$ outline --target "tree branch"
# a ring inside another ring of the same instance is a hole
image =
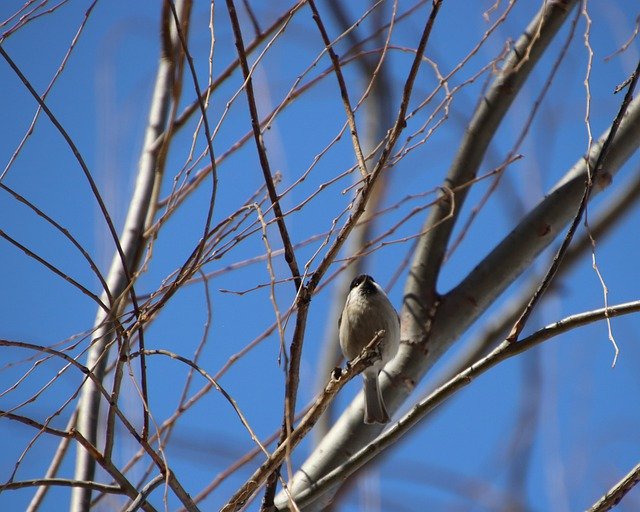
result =
[[[466,197],[466,191],[458,187],[474,179],[485,151],[503,116],[530,71],[562,24],[575,0],[562,1],[546,2],[517,43],[502,71],[484,100],[479,105],[446,181],[448,188],[454,187],[455,194],[451,200],[446,196],[429,217],[417,250],[405,289],[405,299],[401,316],[402,343],[398,356],[387,368],[389,379],[381,379],[386,404],[390,411],[395,411],[411,392],[418,380],[462,331],[459,327],[467,324],[468,315],[463,317],[458,310],[449,311],[441,328],[445,333],[446,342],[440,340],[441,333],[427,332],[432,323],[433,307],[436,302],[435,285],[437,275],[455,219],[461,210],[458,200]],[[381,427],[365,427],[361,420],[362,394],[360,393],[297,473],[290,487],[294,496],[334,467],[342,463],[346,452],[362,447],[381,431]],[[279,507],[287,500],[281,493],[275,500]],[[391,131],[390,140],[396,135],[399,127],[398,121]],[[401,108],[406,108],[408,79]],[[424,47],[419,46],[416,55],[421,57]],[[451,204],[456,205],[452,218],[448,219],[451,214]],[[380,160],[386,162],[386,147]],[[499,293],[496,289],[496,295],[488,294],[491,302]],[[321,500],[311,508],[323,506]],[[508,277],[514,280],[519,272]],[[545,240],[545,245],[551,242],[551,237]],[[317,271],[325,270],[322,263]],[[424,346],[429,336],[429,347]],[[336,244],[341,242],[339,233]]]
[[[590,508],[589,508],[587,512],[604,512],[610,510],[621,502],[624,496],[640,482],[640,464],[638,464],[622,479],[615,485]]]
[[[572,240],[576,230],[582,218],[591,194],[594,187],[606,172],[604,169],[609,150],[621,123],[633,98],[633,95],[640,71],[640,62],[639,60],[636,69],[632,75],[627,91],[615,119],[598,152],[593,168],[587,165],[587,173],[584,190],[577,211],[565,237],[546,275],[519,318],[515,323],[507,339],[511,341],[516,341],[536,305],[552,281]],[[614,366],[617,359],[618,350],[615,346]]]
[[[640,311],[640,301],[635,301],[570,316],[549,325],[517,342],[504,341],[492,352],[467,368],[418,403],[406,414],[381,435],[354,454],[345,462],[328,473],[306,488],[303,492],[296,494],[296,505],[300,508],[306,508],[369,461],[394,444],[428,414],[469,384],[476,378],[498,364],[561,334],[571,330],[604,319],[629,314]],[[640,474],[640,469],[636,468],[624,479],[626,492],[630,489],[628,480],[634,480],[634,486]],[[283,507],[277,510],[287,510]]]

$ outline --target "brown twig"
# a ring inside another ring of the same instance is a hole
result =
[[[68,282],[90,298],[105,312],[109,312],[110,308],[96,295],[74,279],[25,246],[0,229],[0,237],[3,238],[30,257],[42,265],[56,275]]]
[[[130,296],[136,315],[140,315],[132,284],[130,271],[127,264],[127,260],[123,251],[117,232],[96,184],[90,171],[77,147],[70,136],[47,105],[44,100],[40,97],[27,78],[0,44],[0,54],[9,65],[45,113],[49,119],[64,139],[71,150],[85,177],[106,223],[111,236],[113,240],[129,285]]]
[[[329,55],[339,87],[340,93],[350,129],[351,137],[354,151],[360,172],[363,178],[368,177],[368,172],[359,137],[353,109],[351,105],[347,88],[341,68],[340,61],[334,49],[323,22],[315,4],[314,0],[308,0],[307,2],[313,14],[313,18],[321,35],[326,50]]]
[[[89,265],[91,269],[98,279],[110,304],[113,304],[113,299],[108,286],[102,274],[88,252],[68,230],[23,196],[19,194],[11,188],[0,182],[0,188],[8,193],[18,201],[22,203],[32,210],[37,215],[42,218],[69,240],[72,244],[82,255]]]
[[[336,370],[322,392],[308,412],[288,437],[254,473],[246,482],[228,501],[226,505],[222,508],[222,512],[234,512],[241,509],[250,498],[273,472],[280,466],[284,459],[290,452],[304,437],[313,426],[329,404],[344,385],[380,357],[376,346],[378,342],[384,335],[384,331],[379,331],[363,350],[360,356],[353,360],[344,371]]]
[[[159,469],[168,478],[168,484],[189,511],[196,511],[197,509],[191,498],[177,479],[174,473],[167,468],[163,460],[145,439],[139,434],[119,407],[116,404],[113,408],[115,414],[132,437],[147,453]],[[91,370],[77,361],[66,353],[47,347],[30,343],[10,340],[0,339],[0,346],[20,348],[53,355],[67,362],[78,370],[93,383],[101,396],[108,401],[112,398],[101,381]],[[33,420],[25,421],[42,431],[64,437],[71,435],[87,450],[91,458],[107,469],[112,476],[120,473],[108,458],[107,458],[77,430],[73,430],[71,434],[41,424]],[[0,415],[13,419],[17,419],[10,413],[0,411]],[[135,490],[131,484],[126,481],[127,485]],[[123,481],[115,480],[122,485]],[[138,492],[134,491],[136,497]]]
[[[233,0],[226,0],[227,8],[230,17],[241,67],[245,82],[245,91],[250,113],[252,129],[263,174],[285,250],[285,260],[290,267],[297,293],[301,287],[302,283],[298,266],[279,202],[279,198],[275,186],[260,127],[260,120],[256,105],[251,74],[247,60],[247,55],[242,35],[240,24]]]

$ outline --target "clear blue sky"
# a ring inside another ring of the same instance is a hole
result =
[[[613,350],[604,323],[577,330],[490,371],[456,396],[384,458],[346,498],[344,510],[421,510],[424,502],[433,510],[495,510],[503,500],[513,455],[509,445],[529,431],[517,425],[523,395],[540,398],[533,434],[526,489],[527,503],[533,511],[585,509],[639,461],[640,316],[614,319],[613,332],[621,351],[617,366],[612,369]],[[64,71],[46,101],[76,144],[93,175],[117,228],[121,228],[133,187],[158,57],[159,2],[99,1]],[[502,189],[488,203],[444,269],[438,288],[445,292],[467,274],[518,221],[515,203],[530,209],[586,150],[585,101],[586,50],[582,17],[565,60],[519,153],[524,157],[510,167]],[[48,120],[42,115],[30,139],[1,182],[23,195],[70,231],[84,245],[105,274],[115,248],[74,155]],[[68,346],[70,338],[91,328],[97,306],[88,297],[7,242],[0,239],[0,338],[39,344]],[[231,408],[220,395],[212,391],[181,422],[165,454],[185,486],[193,495],[253,445]],[[212,374],[274,321],[268,288],[233,295],[270,279],[264,261],[211,279],[212,326],[199,364]],[[279,191],[294,183],[338,132],[345,118],[333,76],[282,113],[265,136],[272,167],[284,176]],[[382,233],[413,209],[435,198],[429,192],[441,182],[485,82],[486,74],[457,93],[448,119],[436,133],[392,168],[386,207],[408,195],[425,193],[383,216],[375,233]],[[595,54],[590,79],[592,131],[598,137],[614,118],[622,97],[611,93],[635,68],[640,48],[637,40],[620,56],[604,61],[632,35],[639,9],[635,1],[588,2],[592,22],[590,40]],[[266,437],[280,428],[284,377],[277,363],[278,338],[271,335],[224,375],[220,383],[234,397],[259,436]],[[2,44],[39,93],[46,90],[90,4],[76,0],[25,26]],[[253,75],[262,113],[276,105],[322,47],[308,8],[302,10]],[[63,236],[6,193],[0,190],[0,229],[98,294],[100,285],[85,261]],[[206,183],[169,222],[155,244],[151,265],[135,287],[139,295],[155,290],[186,258],[201,235],[210,188]],[[597,247],[598,264],[608,286],[610,304],[638,299],[640,278],[639,211],[633,210]],[[176,295],[146,333],[147,348],[164,348],[191,358],[202,337],[207,317],[203,284],[193,284]],[[494,2],[445,1],[426,54],[446,73],[469,52],[489,25],[480,15]],[[529,327],[533,328],[603,304],[603,292],[588,255],[553,289]],[[29,447],[36,431],[0,417],[0,482],[9,478],[20,455],[27,450],[15,480],[41,477],[58,440],[44,436]],[[29,370],[29,376],[16,390],[0,396],[1,410],[21,405],[63,369],[61,363],[24,350],[1,348],[0,389],[4,392]],[[1,173],[28,128],[37,105],[7,64],[0,60]],[[214,223],[228,216],[263,182],[252,141],[222,163]],[[480,172],[492,170],[510,150],[569,32],[564,28],[506,118]],[[295,243],[330,229],[332,220],[350,202],[350,177],[342,178],[287,220]],[[333,288],[327,286],[312,303],[301,369],[300,405],[313,399],[317,365]],[[172,413],[188,370],[177,363],[153,358],[149,362],[152,412],[159,424]],[[349,136],[345,136],[322,157],[307,180],[283,198],[283,209],[290,209],[354,162]],[[452,81],[452,87],[469,79],[512,38],[518,37],[540,2],[518,2],[511,17]],[[75,392],[82,376],[69,368],[35,401],[22,405],[18,412],[44,420]],[[414,46],[427,13],[423,7],[410,22],[401,24],[394,36],[391,72],[398,93],[412,56],[403,49]],[[201,83],[206,83],[209,45],[208,2],[195,2],[190,41]],[[213,144],[217,155],[223,154],[248,128],[245,97],[241,94],[232,105]],[[411,247],[407,242],[382,247],[367,263],[367,269],[385,286]],[[224,4],[216,3],[215,74],[236,56]],[[170,153],[162,198],[171,190],[172,180],[188,158],[193,124],[180,133]],[[206,268],[214,271],[265,252],[259,232]],[[215,126],[242,81],[238,73],[214,95],[209,120]],[[639,168],[636,154],[593,205],[593,215]],[[227,480],[202,507],[214,511],[250,474],[244,469]],[[33,489],[0,493],[0,509],[22,510]],[[413,108],[435,85],[433,73],[426,62],[415,89]],[[70,491],[56,488],[42,510],[66,510]],[[137,448],[123,432],[114,457],[122,465]],[[121,407],[140,422],[140,404],[131,385]],[[285,9],[285,2],[255,8],[264,25]],[[283,312],[293,299],[291,282],[277,286],[278,305]],[[388,239],[395,240],[418,232],[423,212]],[[461,220],[465,220],[488,186],[482,183],[471,193]],[[364,504],[360,497],[381,485],[382,508]],[[342,391],[335,407],[344,408],[361,384],[358,380]],[[321,245],[320,239],[301,248],[297,257],[304,264]],[[417,131],[432,109],[425,109],[411,119],[406,135]],[[619,510],[639,510],[640,490],[627,496]],[[0,21],[17,11],[20,1],[0,5]],[[294,454],[294,464],[302,462],[312,447],[305,441]],[[403,278],[389,292],[394,305],[400,307]],[[63,428],[73,407],[68,405],[52,424]],[[363,86],[352,67],[345,71],[355,91]],[[279,279],[289,275],[283,259],[273,262]],[[71,477],[74,453],[66,458],[61,474]],[[319,3],[333,35],[339,33],[324,4]],[[190,80],[186,80],[184,106],[194,98]],[[120,509],[115,498],[104,501],[101,510]],[[325,56],[309,76],[315,77],[329,64]],[[276,230],[269,230],[271,246],[280,247]],[[482,318],[486,322],[508,296]],[[546,258],[535,265],[543,272]],[[74,354],[87,347],[84,339]],[[160,491],[154,503],[161,507]]]

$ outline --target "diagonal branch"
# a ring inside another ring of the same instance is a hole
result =
[[[548,287],[556,274],[565,254],[582,218],[593,189],[606,170],[604,168],[611,144],[617,132],[631,102],[640,71],[640,60],[631,78],[628,88],[617,115],[603,143],[593,167],[588,167],[584,191],[574,218],[564,239],[548,271],[539,287],[514,325],[507,339],[511,341],[516,341],[533,310]],[[613,365],[615,365],[618,353],[618,349],[614,341],[615,353]]]
[[[253,474],[246,482],[230,499],[226,505],[222,508],[222,512],[234,512],[241,509],[266,480],[282,463],[287,454],[302,440],[322,414],[339,391],[352,379],[373,363],[380,357],[376,346],[380,338],[384,335],[384,331],[378,331],[359,356],[351,362],[344,371],[337,369],[331,377],[324,390],[316,400],[308,412],[289,436]]]
[[[638,464],[622,479],[614,486],[591,507],[589,508],[587,512],[604,512],[610,510],[614,507],[619,504],[623,497],[640,482],[640,464]]]
[[[279,196],[276,190],[262,134],[253,87],[252,75],[248,64],[246,51],[239,21],[233,0],[227,0],[226,3],[233,30],[236,47],[240,64],[245,82],[244,87],[249,109],[252,129],[253,134],[263,175],[272,206],[274,214],[283,244],[284,256],[292,275],[295,288],[295,294],[299,297],[303,287],[303,282],[291,240],[280,204]],[[286,375],[283,422],[280,442],[287,438],[293,427],[299,378],[299,371],[302,349],[302,337],[294,337],[290,348],[289,363],[286,367]],[[299,326],[306,324],[307,307],[299,309],[296,319],[296,332]]]
[[[543,1],[543,7],[529,24],[509,54],[505,63],[486,94],[479,102],[444,181],[447,187],[454,189],[475,178],[488,148],[513,101],[549,44],[564,22],[577,0]],[[404,335],[414,343],[425,337],[424,327],[438,299],[436,289],[440,269],[456,222],[461,212],[469,190],[465,188],[456,191],[453,199],[456,209],[450,217],[450,204],[445,196],[431,211],[422,230],[426,235],[420,239],[406,285],[402,317]]]
[[[493,315],[490,323],[470,341],[466,342],[463,351],[436,376],[431,375],[432,382],[440,383],[449,379],[486,354],[505,338],[539,285],[541,276],[534,276],[513,296]],[[591,249],[591,237],[600,240],[613,232],[617,226],[634,207],[638,205],[640,197],[640,170],[636,170],[636,174],[632,180],[622,185],[623,190],[615,194],[613,201],[596,214],[595,219],[590,222],[590,231],[575,239],[564,256],[562,264],[559,269],[557,277],[563,276],[570,272],[586,251]]]

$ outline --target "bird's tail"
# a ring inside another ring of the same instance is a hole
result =
[[[364,399],[365,403],[364,412],[364,421],[366,424],[381,423],[381,424],[388,423],[390,419],[385,407],[378,380],[378,374],[363,374],[364,382]]]

